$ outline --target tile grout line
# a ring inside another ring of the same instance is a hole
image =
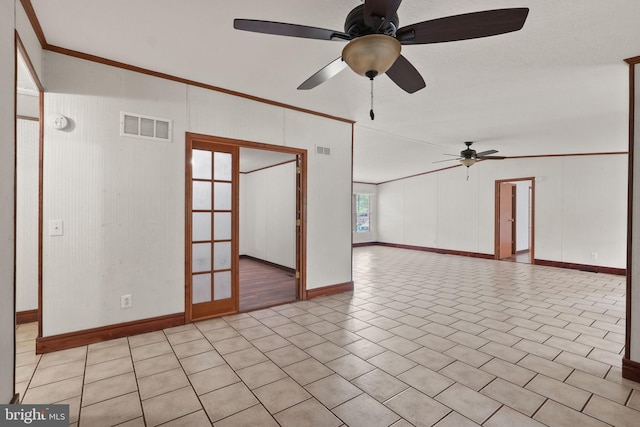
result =
[[[78,418],[77,423],[78,427],[82,426],[81,425],[82,415],[82,410],[83,406],[82,403],[84,399],[84,395],[85,381],[87,368],[89,348],[90,347],[86,346],[86,350],[84,363],[84,367],[82,379],[82,385],[81,389],[80,402],[78,412]]]
[[[127,346],[129,350],[129,357],[131,358],[131,362],[134,376],[136,383],[136,389],[139,401],[142,414],[142,419],[145,426],[147,425],[146,416],[142,402],[140,391],[139,381],[134,360],[133,359],[133,354],[129,337],[126,337]],[[78,427],[83,427],[79,425]]]

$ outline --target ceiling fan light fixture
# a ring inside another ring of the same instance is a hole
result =
[[[387,35],[379,34],[371,34],[356,38],[348,43],[344,48],[342,54],[342,58],[353,71],[360,75],[372,78],[380,74],[384,74],[395,62],[400,55],[401,49],[401,43],[395,38]]]
[[[460,159],[460,161],[464,166],[469,167],[476,163],[476,159],[474,158],[464,158]]]

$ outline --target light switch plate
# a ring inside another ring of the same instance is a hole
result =
[[[63,220],[50,220],[49,223],[49,235],[52,236],[62,236],[63,234]]]

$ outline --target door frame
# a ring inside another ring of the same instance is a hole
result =
[[[296,271],[296,290],[297,300],[306,300],[306,228],[307,216],[306,212],[307,202],[307,150],[303,149],[208,135],[186,132],[185,141],[185,270],[185,322],[189,323],[194,319],[191,307],[191,270],[192,266],[191,245],[192,226],[191,211],[192,202],[191,195],[191,154],[194,143],[200,143],[222,145],[227,145],[240,148],[247,148],[285,153],[295,155],[297,159],[296,178]],[[240,258],[236,252],[233,256],[233,263],[237,266]],[[234,267],[233,274],[238,274],[238,270]],[[236,304],[236,313],[239,309],[239,304]],[[240,289],[236,289],[238,298]],[[233,233],[239,233],[239,230],[234,230]],[[235,313],[224,313],[224,315]]]
[[[512,225],[512,244],[511,251],[513,255],[517,254],[517,239],[518,235],[517,230],[518,219],[517,217],[518,213],[517,202],[517,191],[518,189],[516,184],[513,184],[512,191],[512,220],[513,218]],[[530,242],[530,235],[529,240]],[[529,205],[529,203],[526,204]]]
[[[43,231],[44,227],[43,212],[44,177],[43,173],[44,143],[44,86],[40,79],[25,47],[17,31],[15,31],[15,66],[17,70],[18,55],[21,55],[32,79],[38,89],[38,146],[38,210],[37,215],[38,227],[37,250],[37,294],[38,301],[37,308],[26,312],[16,313],[20,323],[38,321],[38,338],[42,337],[43,323],[42,315],[43,299],[42,281],[43,279]],[[21,119],[33,120],[36,118],[18,116],[16,107],[15,115],[16,120]],[[17,73],[14,88],[17,103]],[[14,294],[18,291],[14,282]],[[14,234],[16,234],[16,225],[14,220]],[[16,169],[14,178],[17,178],[18,171]],[[18,140],[14,138],[16,145]],[[16,308],[14,303],[14,313]]]
[[[500,185],[503,183],[513,183],[523,181],[531,181],[530,192],[530,208],[531,214],[530,219],[531,227],[529,239],[530,247],[530,263],[535,264],[535,177],[523,177],[521,178],[503,179],[495,181],[495,194],[494,245],[494,259],[499,260],[500,230]]]

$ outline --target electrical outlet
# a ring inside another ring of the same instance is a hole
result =
[[[63,234],[63,221],[61,220],[50,220],[49,223],[49,235],[52,236],[62,236]]]
[[[122,295],[121,298],[121,308],[131,308],[132,306],[132,297],[129,293],[128,295]]]
[[[594,260],[598,259],[598,253],[596,252],[592,252],[591,254],[591,258]]]

